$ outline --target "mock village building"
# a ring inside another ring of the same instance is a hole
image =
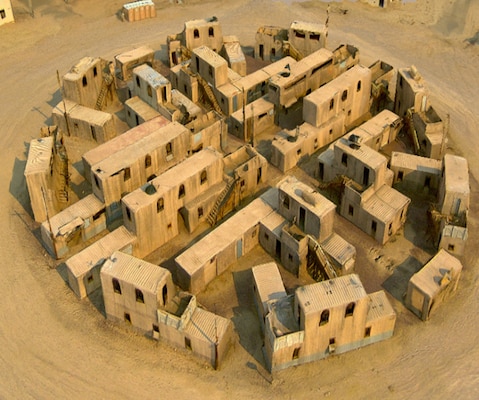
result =
[[[371,94],[372,99],[371,110],[371,114],[374,115],[386,109],[393,101],[395,94],[392,90],[393,84],[393,80],[395,76],[395,71],[392,65],[380,60],[376,60],[372,65],[368,66],[372,73]]]
[[[159,336],[161,339],[178,348],[184,348],[189,351],[197,357],[209,363],[213,368],[218,369],[223,361],[230,347],[233,340],[233,328],[230,320],[198,307],[196,297],[188,293],[183,292],[179,292],[166,306],[158,308]]]
[[[211,147],[219,151],[226,147],[227,143],[228,128],[224,118],[219,114],[214,111],[208,112],[200,115],[185,125],[185,126],[191,133],[190,138],[189,153],[192,154],[201,150],[204,148]]]
[[[177,235],[179,231],[178,222],[178,215],[189,209],[191,213],[201,214],[200,221],[205,220],[217,197],[223,188],[223,166],[222,155],[213,149],[208,148],[196,153],[174,167],[167,170],[144,186],[125,196],[122,200],[123,218],[125,226],[138,237],[136,252],[140,257],[145,256],[158,248]],[[195,201],[197,197],[206,193],[210,193],[209,198],[204,199],[209,208],[200,203],[194,210],[188,207],[189,203]],[[203,206],[202,212],[197,210]],[[187,217],[188,222],[193,219]]]
[[[261,26],[257,31],[255,37],[255,42],[254,57],[266,61],[271,61],[273,62],[283,58],[283,44],[288,38],[288,33],[287,29],[275,26]]]
[[[291,23],[288,32],[288,40],[289,46],[293,47],[294,51],[289,50],[290,55],[296,51],[301,58],[309,55],[322,48],[326,48],[326,41],[328,33],[328,29],[324,24],[300,21],[295,21]]]
[[[121,215],[120,199],[126,194],[145,184],[148,180],[180,162],[186,158],[189,144],[189,131],[183,126],[175,122],[163,127],[127,146],[120,149],[103,160],[92,166],[92,189],[94,194],[105,203],[108,219],[113,220]]]
[[[176,291],[171,274],[168,270],[159,266],[145,261],[117,250],[106,260],[101,269],[100,276],[106,317],[110,320],[129,324],[140,333],[152,337],[158,338],[159,333],[158,314],[158,308],[163,307],[175,296]]]
[[[252,142],[256,136],[262,133],[266,130],[274,126],[274,105],[264,98],[259,98],[245,107],[243,116],[243,110],[241,109],[233,113],[230,117],[230,124],[229,132],[233,135],[241,139],[246,142]]]
[[[272,372],[324,358],[332,354],[339,354],[389,338],[393,335],[396,315],[383,290],[367,295],[358,276],[353,274],[297,288],[294,294],[269,303],[269,312],[266,317],[263,351],[268,369]]]
[[[121,251],[126,253],[135,255],[134,250],[135,236],[130,233],[123,225],[116,229],[92,244],[83,250],[69,258],[65,263],[67,271],[68,283],[73,292],[81,299],[85,298],[91,293],[101,287],[100,272],[101,268],[107,259],[116,251]]]
[[[397,188],[406,192],[430,194],[437,194],[441,178],[442,170],[442,161],[401,152],[392,152],[390,162],[390,168],[394,174],[393,184]]]
[[[268,313],[268,302],[279,299],[287,295],[279,270],[275,262],[265,263],[251,268],[253,279],[253,294],[262,330],[264,331],[264,324],[266,316]]]
[[[66,208],[42,223],[41,228],[41,234],[43,243],[50,253],[57,259],[63,258],[70,253],[75,247],[85,242],[106,231],[106,223],[105,206],[95,195],[91,194]]]
[[[413,112],[425,112],[429,105],[429,92],[427,87],[423,78],[414,65],[409,68],[400,68],[397,74],[396,91],[394,108],[394,112],[401,117],[405,117],[410,108]]]
[[[193,73],[198,74],[210,84],[214,87],[218,87],[228,82],[228,64],[226,60],[207,46],[202,46],[192,50],[192,60],[190,66]]]
[[[63,96],[67,99],[80,105],[91,108],[95,108],[104,84],[104,79],[103,74],[105,69],[108,75],[111,73],[105,61],[99,58],[88,57],[84,57],[66,74],[62,77],[63,89]],[[113,96],[113,91],[108,92]],[[108,90],[109,85],[104,90]]]
[[[228,63],[229,68],[230,68],[241,76],[246,76],[247,70],[246,60],[239,41],[237,37],[233,35],[229,36],[223,36],[223,47],[220,53],[221,55]]]
[[[170,123],[167,119],[161,116],[157,116],[157,117],[135,127],[130,129],[122,134],[117,136],[105,143],[99,145],[83,154],[82,156],[83,168],[83,174],[86,180],[91,183],[92,180],[91,173],[92,166],[107,158],[123,148],[127,147],[152,133]]]
[[[198,19],[185,22],[183,32],[167,36],[167,45],[169,57],[170,68],[189,59],[192,51],[197,48],[203,46],[209,47],[215,52],[219,52],[223,45],[223,40],[222,29],[220,24],[216,17],[205,19]]]
[[[421,319],[425,321],[429,319],[432,313],[436,311],[437,307],[453,295],[457,288],[459,280],[463,267],[460,261],[443,249],[440,249],[438,253],[419,271],[413,275],[409,281],[405,301],[405,305],[416,315]]]
[[[158,111],[150,106],[142,100],[137,96],[135,96],[125,101],[124,105],[126,113],[126,121],[129,127],[132,128],[142,124],[151,120],[161,115]]]
[[[444,123],[433,108],[432,106],[423,111],[421,111],[412,113],[412,127],[414,140],[417,152],[427,157],[440,160],[444,157],[446,135]]]
[[[353,46],[343,45],[332,52],[323,48],[294,63],[289,63],[287,68],[277,72],[271,79],[269,84],[268,99],[278,107],[289,108],[301,98],[307,95],[335,78],[359,62],[359,52]]]
[[[152,0],[141,0],[124,4],[121,13],[123,19],[129,22],[137,21],[145,19],[152,18],[156,17],[156,10],[155,5]]]
[[[158,106],[167,103],[171,103],[171,83],[162,75],[147,64],[143,64],[133,69],[134,94],[139,97],[151,107],[158,110]]]
[[[11,4],[11,0],[0,0],[0,26],[5,24],[8,23],[14,22],[14,17],[12,8]]]
[[[27,162],[25,168],[24,175],[26,180],[31,206],[33,212],[34,220],[38,222],[43,222],[58,212],[58,206],[55,195],[52,189],[52,184],[51,180],[52,172],[54,137],[50,136],[32,140],[29,148]]]
[[[117,136],[117,133],[114,118],[112,114],[84,106],[68,100],[65,100],[58,103],[52,112],[53,122],[66,135],[96,142],[100,144],[108,141]]]

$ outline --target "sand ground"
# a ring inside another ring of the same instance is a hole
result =
[[[429,322],[423,323],[406,310],[400,300],[404,275],[428,259],[432,253],[424,225],[424,208],[412,207],[404,234],[382,248],[338,217],[337,230],[358,248],[357,268],[368,292],[387,287],[398,318],[394,337],[390,340],[336,357],[269,375],[264,369],[252,305],[246,289],[250,278],[245,267],[265,261],[268,257],[258,249],[212,284],[198,299],[211,310],[232,318],[237,334],[232,351],[220,370],[216,371],[192,358],[187,353],[147,339],[109,323],[94,303],[78,300],[66,285],[39,241],[37,226],[32,221],[23,173],[29,141],[39,136],[39,127],[50,122],[51,108],[60,101],[56,73],[64,74],[83,56],[98,56],[112,60],[114,55],[144,43],[158,50],[157,59],[166,58],[166,34],[181,32],[184,21],[216,15],[222,23],[223,34],[236,34],[244,46],[253,46],[256,29],[262,25],[288,26],[292,20],[325,21],[326,4],[319,1],[187,1],[182,6],[159,0],[157,19],[130,24],[121,22],[116,13],[121,7],[122,1],[62,0],[33,0],[35,19],[28,14],[28,0],[12,0],[17,23],[0,27],[0,149],[3,161],[0,171],[2,236],[0,251],[3,261],[0,285],[0,399],[93,398],[112,399],[149,398],[219,398],[308,398],[361,399],[366,398],[479,399],[478,297],[478,199],[479,101],[479,33],[479,4],[473,0],[420,0],[415,3],[379,9],[355,3],[337,2],[331,6],[329,47],[334,48],[342,42],[358,46],[364,66],[380,58],[398,68],[415,64],[431,88],[433,105],[443,118],[450,113],[450,137],[447,149],[468,158],[471,174],[471,204],[467,252],[463,259],[465,267],[456,296],[440,309]],[[287,277],[289,289],[299,283]],[[349,9],[346,15],[338,9]]]

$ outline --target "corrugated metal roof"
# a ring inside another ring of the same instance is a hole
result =
[[[368,295],[369,299],[368,311],[366,319],[366,324],[385,317],[390,316],[395,316],[396,314],[389,301],[386,296],[385,292],[382,290]]]
[[[138,0],[138,1],[127,3],[122,6],[126,9],[133,9],[138,7],[147,6],[154,6],[154,5],[153,1],[149,0]]]
[[[362,299],[367,295],[361,282],[358,275],[353,274],[349,275],[343,276],[334,279],[300,287],[296,290],[296,294],[298,301],[302,308],[305,314],[314,313],[325,309],[347,304]]]
[[[355,258],[356,254],[356,250],[354,246],[348,242],[339,235],[334,232],[328,239],[321,243],[321,245],[326,253],[331,257],[337,261],[340,265],[344,265],[349,259]]]
[[[392,220],[399,210],[403,209],[406,205],[410,203],[410,199],[394,189],[386,185],[382,185],[363,205],[363,209],[371,215],[380,221],[387,222]]]
[[[445,249],[440,249],[438,253],[419,271],[412,276],[410,280],[410,283],[419,288],[425,293],[432,297],[441,290],[440,282],[446,272],[452,272],[452,275],[456,275],[460,273],[463,267],[461,263],[457,258],[450,254]]]
[[[136,287],[144,291],[156,294],[160,290],[159,288],[171,274],[168,270],[157,265],[145,261],[119,251],[115,251],[102,267],[101,273],[116,278],[121,281],[133,284]]]
[[[65,264],[75,277],[80,277],[94,267],[99,263],[102,263],[116,251],[120,250],[133,243],[137,238],[132,234],[123,226],[121,226],[115,230],[67,260]]]
[[[466,159],[462,157],[450,154],[446,154],[444,157],[444,176],[446,188],[446,191],[450,192],[465,193],[469,193],[470,189],[469,186],[469,182],[468,163]]]
[[[449,237],[458,239],[466,241],[468,236],[468,231],[467,227],[463,227],[452,225],[446,225],[443,229],[442,233],[442,237]]]
[[[194,244],[175,259],[175,262],[186,272],[191,276],[205,265],[205,263],[238,239],[248,230],[257,224],[264,218],[274,211],[271,207],[264,202],[261,198],[257,198],[244,208],[238,212],[198,242]]]
[[[260,298],[263,303],[263,307],[265,307],[267,301],[281,298],[287,295],[284,286],[279,270],[275,262],[272,262],[264,264],[252,268],[253,278],[256,284],[256,287]]]
[[[419,170],[432,173],[439,175],[441,174],[442,162],[439,160],[429,158],[401,152],[392,152],[391,157],[390,163],[391,167],[403,168],[413,170]]]
[[[133,73],[137,75],[149,83],[152,87],[156,88],[167,85],[170,83],[167,78],[166,78],[147,64],[143,64],[133,69]]]
[[[47,136],[49,137],[40,138],[32,140],[30,144],[27,161],[25,168],[24,174],[25,176],[41,172],[50,171],[50,166],[51,160],[53,153],[53,136]]]
[[[90,194],[52,217],[51,216],[49,224],[47,221],[43,223],[48,229],[50,225],[52,232],[54,234],[63,226],[78,218],[85,219],[90,217],[105,208],[105,204],[98,199],[94,194]]]
[[[213,344],[220,341],[227,331],[230,324],[230,320],[199,308],[196,308],[191,317],[190,321],[185,329],[185,333],[199,339],[204,340]]]
[[[91,166],[107,158],[116,152],[134,143],[158,130],[163,127],[171,123],[169,120],[162,116],[158,116],[139,125],[112,139],[107,142],[100,145],[85,153],[82,158]]]
[[[176,122],[172,122],[151,133],[151,134],[142,138],[119,150],[92,166],[92,171],[98,175],[100,179],[103,177],[108,177],[126,167],[128,167],[142,157],[177,138],[183,135],[189,138],[189,131],[182,125]]]

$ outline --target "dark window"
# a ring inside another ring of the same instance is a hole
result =
[[[91,275],[90,274],[87,278],[87,283],[89,284],[93,282],[93,276]]]
[[[113,289],[115,293],[122,294],[120,283],[117,278],[113,278],[112,281]]]
[[[297,155],[301,155],[301,149],[298,149],[297,151]]]
[[[305,38],[305,34],[303,32],[295,31],[295,36],[298,38]]]
[[[172,143],[170,142],[166,144],[166,152],[167,156],[172,154]]]
[[[208,31],[209,37],[214,37],[214,29],[213,27],[209,27],[209,30]]]
[[[323,310],[321,314],[319,325],[320,326],[327,324],[329,322],[329,318],[330,314],[329,310]]]
[[[136,288],[135,289],[135,293],[136,301],[140,303],[144,303],[144,296],[141,290]]]
[[[287,209],[289,209],[290,205],[290,200],[288,195],[284,195],[283,204],[283,206]]]
[[[362,82],[360,81],[358,81],[357,84],[357,91],[358,93],[361,89]]]
[[[157,333],[159,333],[159,326],[154,324],[152,326],[153,331]]]
[[[356,303],[352,302],[347,305],[345,313],[345,317],[353,316],[354,310],[355,308],[355,304]]]
[[[402,89],[403,83],[403,78],[401,75],[399,81],[399,85]]]
[[[452,244],[448,244],[448,251],[454,252],[453,251],[455,250],[455,246]]]
[[[168,223],[167,226],[168,229],[171,229],[172,227],[172,223]]]
[[[124,181],[126,181],[130,179],[131,177],[131,172],[129,167],[126,167],[124,170]]]
[[[185,196],[185,187],[182,183],[179,188],[178,197],[179,198],[181,198]]]
[[[265,231],[264,236],[266,240],[269,240],[269,236]]]
[[[136,82],[138,87],[141,87],[140,82],[140,80],[138,76],[136,76]]]
[[[97,176],[95,174],[94,176],[94,180],[97,187],[98,188],[100,188],[99,180]]]
[[[191,341],[189,338],[185,337],[184,341],[185,343],[185,348],[189,350],[192,350]]]
[[[398,179],[398,181],[402,181],[403,179],[403,175],[404,175],[403,171],[398,171],[397,181]]]
[[[150,85],[148,85],[147,88],[147,93],[149,97],[152,97],[152,89]]]
[[[149,154],[145,156],[145,168],[147,168],[151,166],[152,162],[151,154],[150,156]]]
[[[198,207],[198,218],[201,218],[203,215],[204,214],[203,207]]]
[[[7,18],[6,17],[6,13],[4,9],[0,10],[0,17],[3,19]]]
[[[329,341],[329,345],[335,345],[335,338],[330,338]]]
[[[314,149],[317,149],[318,147],[318,140],[316,137],[314,140]]]
[[[98,220],[105,212],[105,209],[104,209],[100,210],[100,211],[96,213],[92,216],[93,220],[94,221]]]
[[[366,327],[365,330],[364,338],[365,336],[365,338],[370,337],[371,333],[371,327]]]
[[[124,317],[125,321],[131,324],[131,318],[129,313],[124,313]]]
[[[162,197],[157,200],[157,213],[158,213],[164,209],[164,198]]]
[[[429,188],[431,183],[431,178],[432,177],[428,176],[425,178],[425,182],[424,186],[427,188]]]
[[[126,211],[126,213],[128,220],[132,221],[131,220],[131,212],[129,208],[127,207],[125,209]]]
[[[208,72],[210,77],[213,77],[213,70],[212,66],[209,66],[208,68]]]
[[[376,221],[372,221],[371,228],[372,233],[375,234],[377,229],[377,223]]]
[[[207,180],[207,171],[205,170],[204,169],[201,173],[200,180],[200,184],[204,184]]]
[[[93,69],[93,73],[94,77],[96,77],[98,73],[97,74],[97,69],[96,65]]]
[[[334,99],[333,97],[330,101],[329,109],[332,110],[334,107]]]
[[[294,360],[299,358],[299,354],[300,348],[295,348],[293,352],[293,354],[292,359]]]
[[[194,38],[199,38],[200,34],[199,36],[199,31],[198,29],[194,29]]]
[[[330,136],[333,132],[333,129],[330,129],[329,132]]]
[[[311,40],[319,41],[320,39],[320,34],[311,34],[310,37]]]
[[[293,260],[293,256],[290,254],[288,254],[288,258],[291,263]]]
[[[346,153],[344,153],[342,154],[341,163],[345,166],[347,166],[347,160],[348,158]]]
[[[344,90],[342,94],[341,100],[343,101],[347,100],[348,94],[347,90]]]
[[[90,126],[92,139],[96,141],[97,139],[95,128],[94,126]]]
[[[88,86],[87,85],[87,80],[86,76],[83,76],[82,81],[83,88],[84,87]]]
[[[351,205],[349,205],[348,211],[348,215],[353,216],[354,214],[354,207]]]

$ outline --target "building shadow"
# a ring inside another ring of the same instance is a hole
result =
[[[26,180],[24,174],[25,168],[28,160],[22,160],[18,158],[15,158],[10,181],[9,190],[10,194],[14,197],[29,216],[33,219],[33,212],[31,207],[30,200],[27,188]],[[26,149],[25,153],[28,154],[29,143],[24,143]]]
[[[408,283],[411,277],[423,267],[423,265],[417,258],[410,256],[396,267],[393,273],[389,278],[385,280],[382,286],[387,291],[397,300],[403,304],[404,304],[404,300],[407,290]]]
[[[238,302],[238,306],[233,308],[233,316],[231,320],[239,337],[239,343],[261,366],[265,365],[262,349],[263,345],[263,340],[256,308],[254,303],[253,286],[253,277],[251,269],[232,272],[233,280]]]

